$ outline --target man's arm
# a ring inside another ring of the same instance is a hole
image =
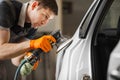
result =
[[[45,52],[47,53],[48,52],[52,49],[52,47],[49,41],[56,42],[55,38],[51,35],[46,35],[40,38],[32,40],[30,40],[18,43],[8,43],[10,38],[10,33],[9,29],[1,29],[0,27],[0,60],[11,59],[12,58],[19,57],[19,60],[22,56],[20,55],[25,55],[23,54],[31,49],[36,49],[40,48],[41,49]]]
[[[22,62],[20,61],[23,60],[25,55],[27,54],[22,54],[18,56],[11,59],[12,64],[16,66],[20,66],[18,65]],[[25,37],[21,37],[19,40],[19,41],[16,42],[22,42],[30,40],[29,39]]]
[[[8,30],[6,29],[0,29],[0,60],[9,59],[20,55],[24,53],[25,51],[30,50],[30,44],[29,46],[30,42],[31,41],[26,41],[19,43],[8,43],[10,38],[10,32],[8,28]]]

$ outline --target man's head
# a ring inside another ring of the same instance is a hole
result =
[[[56,16],[58,13],[58,8],[57,4],[55,0],[31,0],[31,2],[38,1],[40,6],[42,6],[44,8],[49,8],[52,12],[53,10],[53,12]]]
[[[54,16],[58,14],[58,8],[57,4],[55,0],[30,0],[27,12],[27,21],[30,21],[32,23],[33,27],[36,27],[44,25],[47,23],[48,23],[48,22],[51,18],[52,20]]]

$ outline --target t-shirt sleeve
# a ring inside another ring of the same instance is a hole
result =
[[[13,25],[15,21],[15,16],[14,18],[15,15],[13,11],[14,10],[12,6],[12,5],[9,4],[3,0],[3,1],[0,2],[0,27],[7,28],[11,28]]]

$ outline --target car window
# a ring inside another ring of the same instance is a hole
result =
[[[114,48],[118,41],[120,37],[120,0],[114,0],[107,13],[104,18],[102,23],[98,32],[98,40],[97,38],[98,42],[98,43],[102,41],[105,42],[103,41],[107,41],[105,43],[107,44],[104,44],[108,46],[109,44],[110,52],[111,52],[113,48]]]
[[[101,27],[101,31],[107,29],[118,29],[116,28],[120,27],[119,23],[120,24],[119,18],[120,20],[120,0],[114,0],[114,1],[111,6],[106,16],[105,17]],[[116,30],[116,32],[117,32],[117,31]]]
[[[111,2],[109,2],[113,0],[110,0],[108,0],[101,15],[100,16],[98,23],[96,26],[96,27],[95,31],[93,35],[92,48],[91,52],[93,52],[90,54],[95,55],[91,57],[93,57],[92,60],[94,64],[93,67],[94,65],[94,69],[92,69],[96,72],[94,74],[96,79],[94,80],[106,80],[107,71],[109,59],[111,53],[113,49],[114,49],[120,38],[120,0],[114,0],[113,1],[111,5]],[[108,8],[109,6],[109,10]],[[106,11],[107,9],[107,13]]]

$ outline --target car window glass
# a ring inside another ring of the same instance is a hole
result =
[[[120,20],[120,0],[114,0],[114,1],[109,10],[106,16],[105,17],[101,27],[101,30],[110,29],[118,29],[116,28],[120,27],[119,23],[120,24],[119,18]]]
[[[106,46],[105,49],[106,47],[109,53],[110,53],[116,45],[119,40],[120,36],[120,0],[114,0],[107,13],[105,16],[103,21],[98,32],[98,36],[97,41],[98,45],[105,46]]]

